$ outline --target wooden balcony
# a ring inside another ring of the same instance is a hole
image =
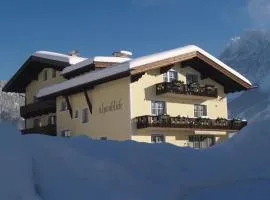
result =
[[[39,116],[45,114],[51,113],[55,113],[56,111],[56,101],[54,100],[49,100],[47,101],[38,101],[31,104],[26,105],[21,107],[20,109],[20,113],[21,117],[26,118],[34,117]]]
[[[236,132],[240,130],[247,125],[247,121],[237,120],[239,119],[234,119],[230,120],[222,118],[213,119],[203,118],[199,118],[177,117],[171,117],[167,115],[159,116],[151,116],[147,115],[145,116],[137,117],[136,119],[137,127],[138,129],[151,128],[173,128],[177,129],[194,130],[211,130],[232,132]]]
[[[33,134],[39,134],[52,136],[56,136],[57,134],[56,125],[54,124],[48,124],[50,125],[36,127],[30,128],[25,129],[21,130],[22,135]]]
[[[157,84],[156,85],[156,95],[171,94],[182,95],[200,97],[206,97],[217,98],[218,96],[218,92],[217,88],[211,85],[188,84],[186,84],[182,83],[184,82],[178,81],[175,81],[171,82],[164,82]]]

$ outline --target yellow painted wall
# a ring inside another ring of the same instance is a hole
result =
[[[33,80],[26,88],[25,97],[26,95],[26,104],[34,103],[33,102],[33,98],[41,88],[47,87],[47,86],[62,82],[62,81],[66,80],[61,76],[61,72],[57,71],[56,72],[56,77],[54,77],[53,79],[52,74],[53,69],[51,68],[45,68],[38,74],[38,78],[37,80]],[[43,80],[43,76],[44,70],[47,70],[47,80],[45,81]]]
[[[34,97],[40,89],[54,84],[59,83],[65,80],[61,75],[61,72],[57,71],[56,72],[56,77],[53,78],[52,75],[53,69],[51,68],[44,68],[38,75],[38,79],[36,80],[32,80],[31,82],[26,88],[25,97],[26,95],[26,104],[30,104],[34,102]],[[32,118],[24,120],[26,121],[26,128],[32,128],[33,126],[33,118]],[[43,79],[43,74],[44,70],[47,70],[47,79],[45,82]],[[45,115],[40,118],[45,119],[47,119],[49,115]]]
[[[176,116],[180,115],[183,116],[194,117],[194,104],[198,104],[207,105],[207,113],[208,117],[214,119],[220,117],[227,118],[227,101],[223,86],[214,81],[210,79],[199,80],[200,85],[205,85],[207,84],[216,86],[218,89],[218,98],[214,99],[208,98],[200,99],[196,98],[192,98],[192,96],[185,95],[185,97],[177,96],[172,97],[170,96],[156,96],[155,84],[163,82],[163,74],[160,74],[160,69],[156,69],[147,72],[137,82],[132,83],[130,87],[131,99],[131,108],[132,130],[132,139],[142,142],[151,142],[151,134],[159,133],[158,131],[146,130],[138,130],[136,127],[135,117],[146,115],[151,115],[151,101],[166,101],[166,106],[167,114],[171,116]],[[167,142],[180,146],[186,146],[189,134],[194,134],[194,132],[187,133],[182,131],[177,131],[173,132],[164,130],[162,131],[166,138]],[[173,69],[178,72],[178,80],[184,81],[186,84],[186,74],[190,73],[194,74],[198,74],[200,79],[200,73],[189,67],[183,68],[180,67],[180,64],[176,64]],[[213,134],[218,135],[226,135],[226,132],[218,132],[218,131]]]
[[[62,131],[67,129],[71,131],[71,135],[87,135],[90,137],[98,139],[101,137],[106,137],[109,139],[119,140],[123,140],[130,139],[130,121],[129,88],[129,84],[130,80],[128,77],[98,85],[92,90],[88,90],[88,95],[92,104],[93,108],[93,112],[91,115],[89,112],[89,123],[82,123],[82,108],[88,108],[88,106],[83,92],[68,96],[74,113],[76,109],[79,111],[79,119],[71,119],[69,111],[60,112],[61,102],[65,99],[61,96],[57,97],[57,130],[59,134]],[[108,105],[114,100],[119,101],[120,99],[123,105],[122,110],[111,111],[104,114],[99,111],[101,104]]]

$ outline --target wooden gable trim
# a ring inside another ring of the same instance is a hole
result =
[[[84,92],[84,94],[88,107],[91,114],[92,114],[92,105],[90,99],[88,95],[87,90],[82,91]]]
[[[250,85],[232,73],[222,67],[218,64],[212,60],[208,58],[199,52],[197,52],[197,57],[207,63],[213,67],[217,70],[225,74],[230,78],[241,85],[245,88],[247,89],[251,88],[251,85]]]
[[[73,118],[73,113],[71,105],[69,99],[67,95],[64,96],[64,97],[67,104],[68,109],[70,114],[70,117]]]
[[[174,65],[176,63],[196,57],[196,52],[191,52],[186,54],[174,57],[173,57],[159,61],[143,65],[136,67],[132,72],[131,70],[131,74],[136,74],[150,70],[160,68],[164,66]]]
[[[160,70],[160,74],[162,74],[166,73],[173,68],[174,65],[167,65],[169,66],[161,67]]]

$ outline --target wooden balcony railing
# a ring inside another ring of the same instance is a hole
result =
[[[21,107],[20,109],[20,113],[21,117],[26,118],[34,117],[39,116],[45,114],[51,113],[55,113],[56,111],[56,101],[54,100],[49,100],[47,101],[38,101],[31,104],[26,105]]]
[[[56,136],[57,134],[56,125],[54,124],[48,124],[50,125],[36,127],[30,128],[28,128],[21,130],[22,135],[33,134],[39,134],[52,136]]]
[[[217,98],[218,96],[218,92],[217,88],[211,85],[207,85],[191,84],[184,84],[183,82],[179,81],[175,81],[171,82],[164,82],[157,84],[156,85],[156,94],[159,95],[167,93],[181,94],[186,95],[203,96],[208,97],[212,97]]]
[[[247,125],[247,121],[243,121],[238,119],[234,119],[230,120],[222,118],[213,119],[203,118],[199,118],[177,117],[171,117],[167,115],[159,116],[151,116],[148,115],[139,117],[136,118],[137,128],[140,129],[152,127],[169,128],[195,129],[223,130],[234,131],[238,131]]]

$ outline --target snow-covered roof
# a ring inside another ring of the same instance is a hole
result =
[[[73,64],[75,64],[83,61],[87,59],[87,58],[80,57],[76,56],[71,56],[54,52],[46,51],[38,51],[34,53],[33,52],[32,56],[43,58],[51,60],[61,61],[62,62],[66,62],[72,65]]]
[[[194,45],[191,45],[179,48],[161,52],[137,58],[123,63],[116,66],[107,68],[103,70],[98,71],[89,73],[63,82],[40,90],[37,95],[38,99],[45,96],[50,95],[75,87],[88,83],[89,83],[120,73],[130,70],[135,70],[137,67],[156,62],[174,57],[183,55],[194,52],[198,52],[210,59],[216,63],[229,72],[236,76],[249,85],[252,86],[251,82],[239,73],[225,64],[221,61],[200,48]],[[88,59],[82,63],[85,64],[84,62],[88,62]]]
[[[116,57],[111,57],[99,56],[95,56],[97,57],[90,58],[78,63],[67,67],[63,69],[62,74],[64,75],[71,72],[79,69],[86,66],[91,64],[95,62],[100,62],[117,63],[122,63],[131,60],[130,58]]]
[[[183,47],[165,51],[158,53],[153,54],[146,56],[140,57],[136,59],[134,59],[127,63],[128,64],[130,69],[133,69],[139,66],[145,65],[151,63],[159,61],[178,56],[194,52],[198,52],[202,54],[218,64],[225,69],[238,77],[247,83],[251,85],[251,82],[239,73],[221,61],[202,49],[197,46],[193,45],[190,45]]]
[[[40,89],[36,96],[39,98],[52,94],[56,93],[72,88],[77,87],[86,83],[90,83],[101,79],[104,78],[112,76],[116,74],[118,74],[129,71],[129,68],[125,65],[120,65],[113,67],[109,67],[105,69],[88,73],[84,75],[79,76],[69,80],[47,87]]]

